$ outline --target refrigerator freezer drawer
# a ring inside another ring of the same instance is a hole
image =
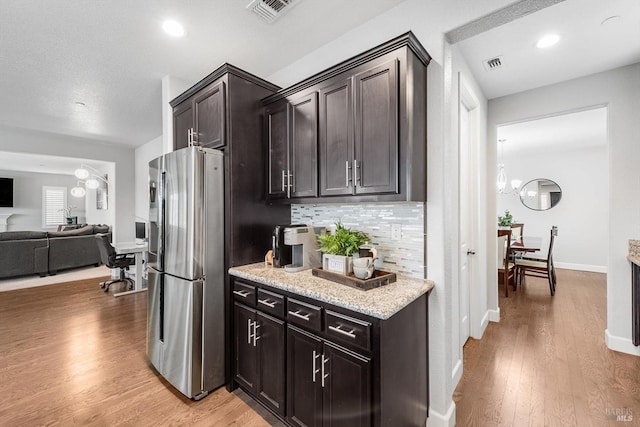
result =
[[[202,309],[203,281],[188,281],[149,269],[148,335],[147,352],[150,361],[159,373],[177,389],[189,398],[193,398],[201,394],[203,390],[202,381]]]

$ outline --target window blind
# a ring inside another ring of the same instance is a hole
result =
[[[43,186],[43,227],[53,227],[66,222],[64,209],[66,208],[67,198],[66,199],[67,191],[67,187],[53,187]]]

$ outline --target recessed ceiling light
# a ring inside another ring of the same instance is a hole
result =
[[[554,45],[560,40],[560,36],[556,34],[548,34],[540,38],[536,44],[536,47],[541,48],[546,48],[550,47]]]
[[[162,25],[163,30],[168,34],[174,37],[180,37],[184,36],[185,32],[183,26],[178,22],[174,20],[166,20]]]

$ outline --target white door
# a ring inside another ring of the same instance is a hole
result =
[[[470,287],[474,285],[474,269],[475,241],[474,237],[477,229],[477,205],[476,201],[478,190],[477,170],[474,139],[475,131],[474,109],[476,108],[471,96],[463,85],[460,85],[459,122],[459,173],[460,243],[459,299],[460,345],[464,346],[470,335]]]

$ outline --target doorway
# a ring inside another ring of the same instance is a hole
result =
[[[479,292],[480,284],[476,250],[479,239],[478,235],[479,231],[478,198],[480,193],[479,184],[478,148],[479,142],[479,113],[477,100],[463,78],[459,74],[459,127],[458,131],[459,139],[459,213],[460,217],[459,226],[459,260],[459,339],[458,343],[461,349],[472,334],[473,323],[475,318],[472,314],[475,308],[473,302],[478,303],[481,299],[475,294]]]

